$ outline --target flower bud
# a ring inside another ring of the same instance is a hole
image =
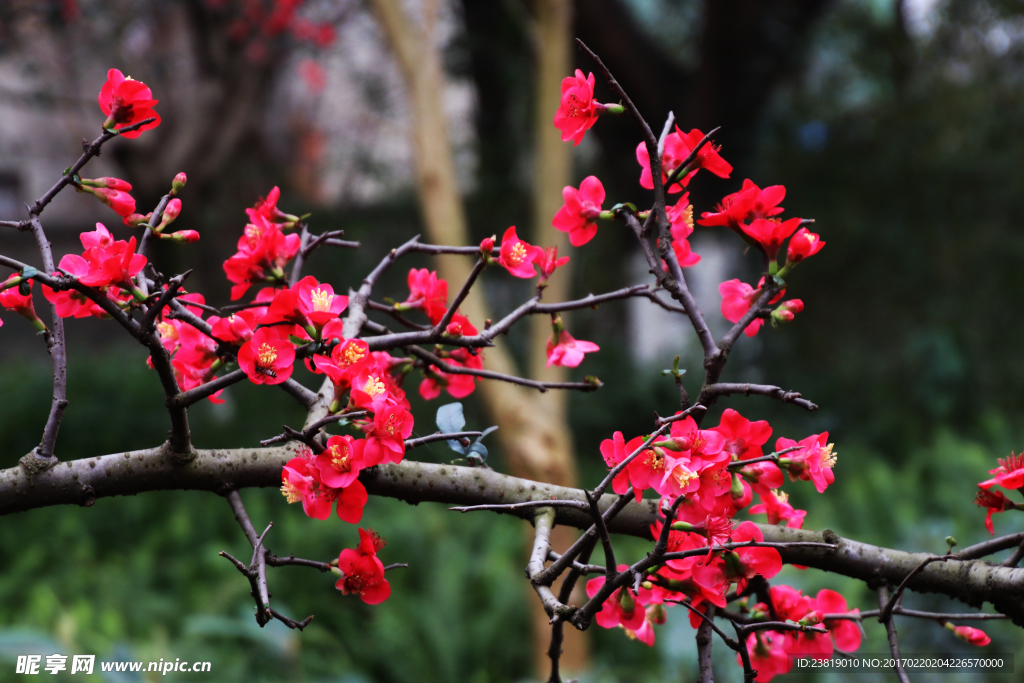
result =
[[[480,250],[483,255],[490,255],[493,251],[495,235],[490,237],[486,238],[480,243]]]
[[[647,607],[647,613],[650,620],[653,624],[662,625],[666,623],[667,619],[667,614],[664,605],[660,603]]]
[[[109,177],[103,177],[94,179],[81,179],[81,184],[85,186],[94,187],[104,187],[128,192],[132,189],[132,185],[121,179]]]
[[[777,307],[771,314],[773,323],[784,322],[791,322],[794,318],[796,314],[802,312],[804,305],[801,299],[793,299],[784,302]]]
[[[192,243],[198,241],[200,237],[199,233],[194,230],[182,230],[169,235],[161,235],[164,237],[178,243]]]
[[[967,643],[978,646],[983,646],[987,645],[991,642],[991,638],[982,630],[966,626],[956,626],[949,622],[943,622],[944,627],[953,632],[957,638]]]
[[[799,262],[808,257],[818,253],[825,246],[825,242],[821,240],[819,235],[811,232],[804,228],[800,228],[791,239],[788,246],[787,255],[787,263],[794,264]]]
[[[123,222],[126,226],[135,227],[147,223],[153,214],[151,212],[144,215],[137,213],[131,213],[123,218]]]
[[[154,232],[160,233],[177,218],[180,213],[182,206],[180,199],[175,198],[169,201],[162,214],[160,224],[154,228]]]
[[[95,187],[83,184],[84,185],[75,185],[76,191],[89,193],[95,196],[102,202],[112,208],[119,215],[123,217],[127,216],[135,212],[136,206],[134,198],[125,191],[104,186]]]
[[[457,322],[452,322],[447,326],[446,331],[446,335],[453,337],[461,337],[463,333],[461,323]]]
[[[184,172],[179,172],[174,178],[172,182],[172,187],[169,194],[173,197],[186,185],[187,177]]]

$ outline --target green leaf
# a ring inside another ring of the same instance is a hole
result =
[[[462,404],[457,402],[441,406],[438,410],[436,416],[436,423],[439,430],[444,433],[450,433],[462,431],[465,425],[465,421]]]

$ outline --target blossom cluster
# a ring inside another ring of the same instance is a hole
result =
[[[798,442],[784,438],[776,439],[776,458],[765,460],[763,450],[773,431],[766,421],[750,421],[735,410],[725,409],[718,426],[702,430],[689,415],[672,423],[670,433],[655,441],[642,435],[626,441],[620,431],[602,442],[599,450],[610,470],[627,463],[612,480],[613,490],[620,495],[631,491],[638,501],[649,488],[661,498],[661,509],[677,508],[668,537],[668,553],[707,548],[707,554],[671,560],[648,576],[643,589],[628,599],[629,588],[622,588],[604,604],[597,622],[604,627],[624,626],[650,645],[654,637],[649,625],[642,631],[609,617],[620,612],[623,599],[645,606],[665,604],[666,600],[687,600],[696,608],[705,603],[725,608],[727,592],[732,585],[741,593],[751,578],[758,575],[770,580],[781,568],[781,557],[776,549],[755,546],[728,551],[720,547],[725,542],[764,541],[760,528],[750,522],[733,523],[733,518],[758,496],[760,503],[749,508],[751,514],[765,514],[768,522],[801,529],[806,512],[789,505],[788,495],[781,490],[786,469],[791,480],[811,481],[821,493],[834,481],[835,454],[826,433],[812,435]],[[659,521],[650,529],[655,539],[661,536],[663,524]],[[604,579],[593,579],[588,586],[595,594]]]
[[[780,219],[786,189],[780,185],[761,188],[747,178],[739,191],[725,196],[714,211],[703,212],[697,223],[704,226],[722,226],[730,229],[763,254],[767,273],[781,289],[768,304],[779,304],[785,292],[783,278],[801,261],[819,252],[826,243],[803,225],[814,222],[799,218]],[[723,178],[730,178],[733,168],[720,154],[720,149],[697,128],[685,133],[677,126],[659,142],[661,181],[669,194],[683,193],[674,205],[666,206],[665,212],[670,228],[672,249],[680,268],[695,266],[702,257],[692,251],[689,239],[694,230],[694,210],[684,189],[701,169]],[[568,233],[572,246],[583,246],[597,235],[598,219],[612,219],[621,211],[636,211],[631,205],[621,204],[604,211],[605,191],[599,178],[588,176],[577,189],[568,185],[563,191],[564,204],[552,220],[555,229]],[[599,104],[594,99],[594,79],[577,70],[576,75],[563,80],[561,104],[553,122],[562,132],[562,139],[578,143],[602,113],[621,113],[621,106]],[[731,322],[739,322],[762,295],[766,280],[762,277],[756,288],[736,278],[719,284],[722,315]],[[640,186],[645,189],[654,189],[650,152],[645,142],[636,147],[636,158],[641,167]],[[804,307],[802,300],[795,299],[782,302],[769,316],[773,324],[791,321]],[[745,334],[754,336],[766,320],[759,315],[746,325]],[[786,260],[780,268],[777,255],[787,240]],[[635,212],[638,218],[649,219],[649,212]]]

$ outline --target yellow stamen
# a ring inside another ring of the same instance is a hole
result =
[[[295,503],[301,501],[302,497],[297,487],[289,481],[285,481],[281,487],[281,491],[289,504]]]
[[[258,352],[258,358],[257,365],[264,367],[270,367],[277,358],[277,353],[276,349],[267,343],[263,343]]]
[[[340,448],[336,445],[332,445],[328,450],[330,454],[330,459],[333,466],[340,471],[345,472],[349,471],[349,450],[347,445]]]
[[[692,205],[688,204],[683,210],[683,220],[687,227],[688,231],[692,231],[694,228],[693,209]]]
[[[834,467],[837,461],[837,453],[833,453],[833,448],[834,444],[831,443],[821,450],[821,463],[822,467],[830,469]]]
[[[387,389],[383,381],[376,377],[370,376],[363,388],[364,392],[372,396],[376,396],[382,393]]]
[[[687,486],[689,482],[698,477],[699,475],[682,465],[678,465],[673,471],[672,475],[680,488]]]
[[[649,451],[647,458],[647,463],[653,470],[661,470],[664,466],[664,460],[663,456],[655,451]]]
[[[329,312],[330,310],[334,295],[318,287],[311,292],[310,296],[313,306],[315,312]]]
[[[517,242],[512,248],[507,260],[514,266],[522,263],[525,259],[527,255],[527,251],[522,242]]]
[[[779,489],[771,489],[770,491],[773,495],[777,501],[784,504],[788,502],[789,494]]]
[[[262,229],[255,225],[249,224],[244,228],[244,233],[247,239],[247,242],[250,248],[255,248],[258,244],[262,236]]]
[[[351,365],[361,360],[366,356],[366,352],[360,347],[352,344],[343,352],[343,359],[347,365]]]

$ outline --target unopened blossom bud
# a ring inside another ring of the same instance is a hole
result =
[[[173,197],[186,185],[187,177],[184,172],[179,172],[174,178],[172,182],[172,187],[169,194]]]
[[[178,243],[191,243],[196,242],[201,238],[198,232],[194,230],[182,230],[169,235],[162,235],[166,238]]]
[[[151,212],[144,215],[137,213],[132,213],[123,218],[123,222],[126,226],[133,227],[148,223],[148,222],[152,215]]]
[[[484,238],[480,244],[480,249],[482,254],[486,255],[490,255],[493,251],[495,236]]]
[[[154,228],[154,232],[160,233],[177,218],[180,213],[182,206],[180,199],[175,198],[169,201],[162,214],[160,224]]]
[[[446,335],[453,337],[461,337],[463,333],[462,326],[460,322],[451,322],[446,329]]]
[[[104,187],[124,191],[131,191],[132,187],[128,182],[117,178],[107,177],[92,179],[81,178],[81,184],[85,186],[94,187]]]
[[[783,322],[791,322],[794,318],[796,314],[802,312],[804,305],[801,299],[793,299],[782,303],[772,312],[771,316],[774,323]]]
[[[667,619],[667,614],[664,605],[660,603],[651,605],[647,608],[647,614],[650,620],[653,624],[662,625],[666,623]]]
[[[978,646],[983,646],[987,645],[991,642],[991,638],[982,630],[966,626],[956,626],[949,622],[943,622],[943,626],[947,629],[953,632],[956,637],[967,643]]]
[[[817,612],[812,611],[802,618],[798,623],[804,626],[812,626],[818,624],[821,620]]]
[[[733,475],[730,490],[731,497],[735,499],[743,498],[745,491],[742,480],[739,476]]]
[[[127,216],[135,212],[136,206],[134,198],[124,190],[116,189],[104,186],[96,187],[84,184],[75,186],[76,191],[89,193],[95,196],[102,202],[112,208],[119,215],[123,217]]]

